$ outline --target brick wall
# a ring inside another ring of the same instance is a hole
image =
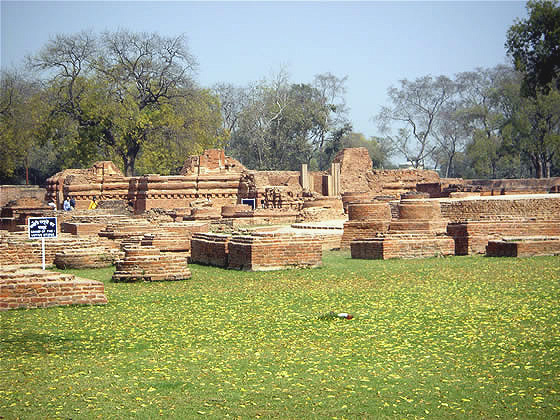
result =
[[[231,236],[231,235],[222,234],[200,233],[194,233],[191,242],[191,253],[190,262],[226,268],[228,265],[228,246]]]
[[[390,221],[357,221],[349,221],[344,223],[344,228],[340,246],[341,249],[349,249],[351,241],[354,239],[362,239],[374,237],[379,234],[388,232]]]
[[[116,262],[116,269],[113,275],[113,281],[118,282],[145,281],[171,281],[187,279],[191,277],[191,272],[187,265],[187,260],[186,255],[175,253],[161,253],[160,250],[151,246],[133,246],[124,248],[125,254],[125,258]]]
[[[15,265],[29,266],[32,265],[40,265],[42,262],[41,240],[29,240],[26,233],[6,233],[0,235],[0,266]],[[45,239],[45,261],[47,265],[53,265],[56,254],[65,251],[76,249],[86,249],[94,247],[98,247],[109,250],[118,246],[118,244],[99,238],[92,237],[82,238],[73,236],[69,234],[59,234],[57,239]]]
[[[351,243],[351,252],[352,258],[365,259],[422,258],[440,256],[454,255],[455,248],[453,239],[445,236],[393,235],[388,237],[354,240]]]
[[[298,236],[289,234],[267,233],[256,233],[252,236],[233,236],[229,242],[228,268],[254,271],[283,269],[288,268],[306,268],[319,267],[322,263],[322,245],[320,239],[307,236]]]
[[[388,202],[374,201],[368,202],[349,202],[347,208],[349,220],[391,220],[391,210]]]
[[[44,188],[34,185],[0,185],[0,208],[4,206],[9,202],[22,198],[35,198],[39,200],[44,201],[46,196],[46,191]]]
[[[504,237],[523,237],[546,236],[553,237],[560,236],[560,223],[555,220],[542,221],[534,220],[520,221],[472,221],[461,223],[453,223],[448,225],[447,232],[455,240],[455,255],[484,254],[489,240],[498,240]]]
[[[509,240],[503,241],[489,241],[486,250],[486,255],[492,257],[524,257],[544,255],[560,255],[560,239],[532,239],[528,240],[511,241]]]
[[[34,308],[58,306],[77,304],[106,304],[107,300],[104,293],[104,286],[102,282],[76,278],[72,275],[36,270],[0,270],[0,310],[4,310],[20,308]]]
[[[560,195],[554,194],[545,194],[547,195],[517,196],[510,196],[467,199],[442,199],[440,203],[442,216],[452,222],[458,222],[470,220],[487,220],[522,219],[532,218],[540,220],[545,220],[560,219]]]

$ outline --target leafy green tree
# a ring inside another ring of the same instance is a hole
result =
[[[198,117],[208,117],[211,121],[194,124],[190,116],[185,115],[184,109],[192,105],[190,101],[196,101],[209,95],[196,87],[192,79],[196,63],[188,50],[184,36],[164,37],[157,34],[137,33],[121,30],[116,32],[107,32],[98,37],[86,32],[73,35],[58,35],[30,60],[31,67],[46,71],[48,90],[52,107],[50,123],[53,127],[62,122],[69,128],[68,120],[74,123],[77,136],[70,136],[78,149],[91,158],[102,156],[107,156],[122,164],[126,175],[134,175],[137,162],[143,150],[147,149],[145,167],[153,167],[154,144],[167,145],[169,151],[195,150],[219,141],[219,135],[215,121],[216,112],[198,112]],[[200,141],[200,144],[185,145],[177,148],[170,147],[178,141]],[[194,133],[203,126],[209,130],[203,135]],[[169,170],[174,164],[168,161],[164,170]],[[199,110],[209,105],[208,100]],[[190,129],[194,131],[189,134],[185,133]]]
[[[29,79],[22,74],[14,71],[3,71],[0,77],[0,145],[2,152],[2,159],[0,159],[0,180],[12,180],[19,168],[24,168],[26,183],[29,183],[29,170],[33,156],[33,150],[39,147],[36,140],[41,121],[44,117],[45,109],[40,97],[40,88],[37,83]]]
[[[510,28],[507,33],[506,49],[508,53],[513,59],[516,69],[524,74],[523,90],[524,96],[535,96],[540,91],[547,93],[552,85],[560,89],[560,8],[556,0],[531,0],[527,2],[528,19],[518,20]]]
[[[232,127],[228,151],[233,156],[241,160],[246,166],[256,169],[297,170],[302,163],[310,164],[312,168],[321,169],[329,163],[329,156],[339,150],[340,138],[351,128],[338,113],[343,113],[345,107],[331,103],[331,99],[335,98],[339,91],[338,79],[331,75],[318,76],[313,84],[291,84],[286,71],[281,71],[271,79],[258,82],[246,90],[243,96],[244,105],[236,112],[235,123]]]

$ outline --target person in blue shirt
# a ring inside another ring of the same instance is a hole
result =
[[[71,210],[71,206],[70,201],[68,197],[66,197],[63,203],[63,210],[65,211],[69,211]]]

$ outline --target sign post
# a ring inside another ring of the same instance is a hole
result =
[[[45,238],[57,238],[57,217],[29,217],[28,220],[28,235],[29,239],[42,239],[42,269],[45,270]]]

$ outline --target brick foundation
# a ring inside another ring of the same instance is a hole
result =
[[[560,255],[560,238],[520,238],[518,239],[506,239],[499,241],[489,241],[486,247],[486,256],[493,257],[524,257],[537,256]]]
[[[252,236],[233,236],[230,240],[229,245],[228,268],[255,271],[277,270],[291,268],[310,268],[322,266],[322,247],[320,239],[306,236],[298,236],[289,234],[267,233],[256,233]]]
[[[73,275],[56,273],[38,270],[13,269],[0,269],[0,310],[23,308],[39,308],[79,304],[89,305],[94,304],[106,304],[107,300],[104,291],[104,286],[102,282],[77,278]]]
[[[181,280],[191,278],[191,273],[187,265],[187,256],[170,253],[161,253],[159,249],[149,246],[132,246],[124,249],[125,253],[124,259],[116,262],[116,270],[112,277],[114,282],[151,281],[160,281]]]
[[[116,249],[93,247],[94,248],[74,249],[76,250],[68,249],[61,251],[63,252],[56,253],[54,261],[55,266],[60,269],[75,268],[98,268],[111,266],[118,260],[124,258],[124,252]]]
[[[454,255],[455,247],[453,239],[445,236],[402,235],[391,235],[386,237],[354,240],[351,243],[351,254],[352,258],[361,259],[382,259],[403,258],[407,259],[445,256]]]
[[[489,240],[499,240],[505,237],[522,237],[549,236],[553,237],[560,236],[560,225],[559,221],[553,220],[544,221],[530,220],[511,220],[509,221],[471,221],[460,223],[452,223],[448,225],[447,230],[448,234],[453,237],[455,244],[455,251],[456,255],[461,255],[484,254]]]
[[[222,234],[194,234],[192,242],[191,262],[227,268],[254,271],[276,270],[289,268],[318,267],[322,262],[322,238],[309,235],[300,235],[258,232],[251,236],[245,235],[234,236]]]

